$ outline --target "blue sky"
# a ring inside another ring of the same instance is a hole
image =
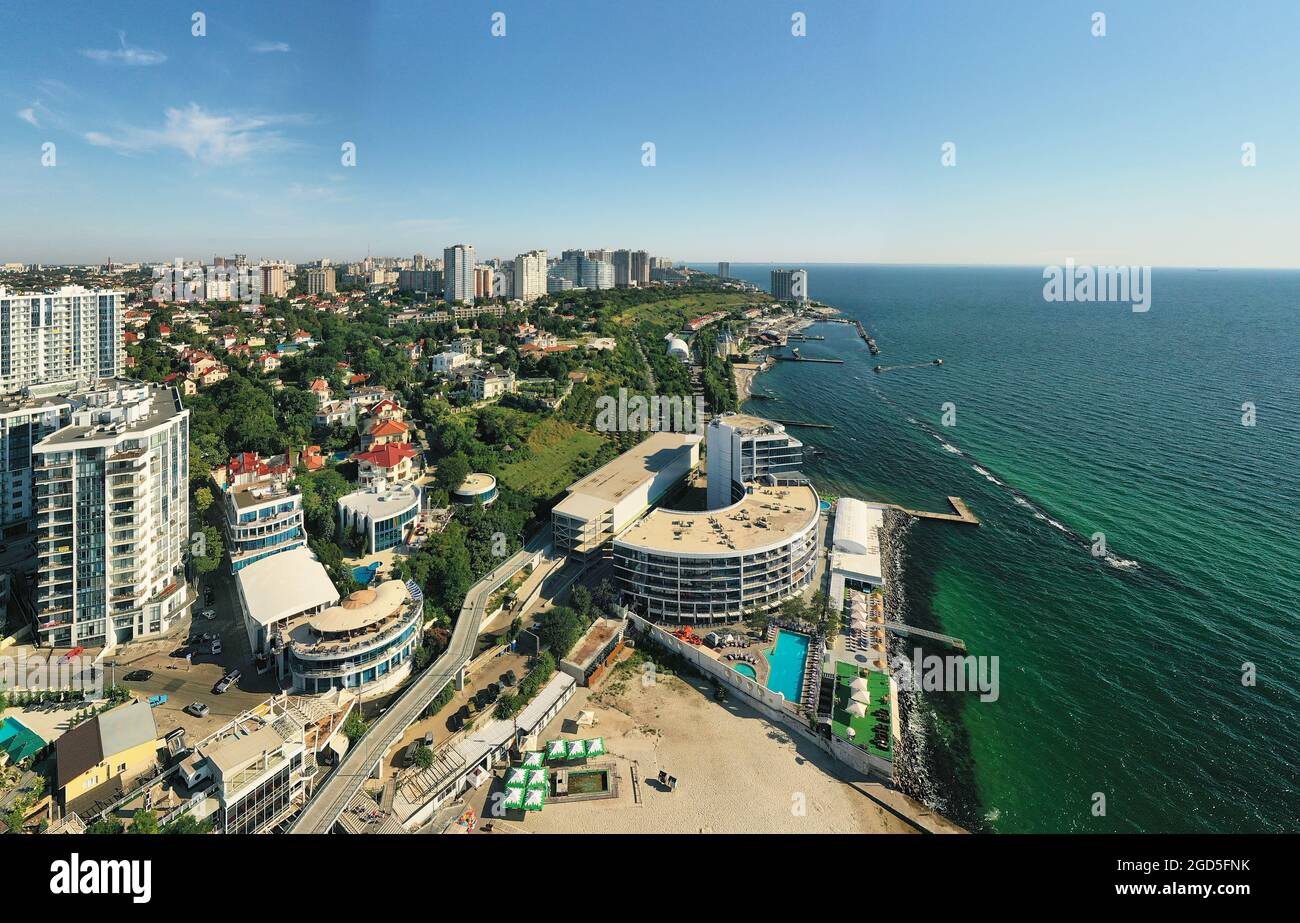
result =
[[[444,2],[9,2],[0,18],[0,260],[60,262],[204,257],[235,252],[297,260],[438,252],[449,243],[468,241],[484,256],[509,256],[532,247],[635,247],[680,260],[1051,264],[1065,261],[1204,266],[1300,266],[1300,54],[1300,3],[1260,0],[1239,4],[1165,0],[1037,0],[1033,2],[750,0],[504,0]],[[339,163],[344,141],[357,144],[356,167]],[[206,36],[191,35],[191,13],[206,12]],[[806,13],[807,36],[790,35],[794,11]],[[956,143],[956,166],[941,166],[941,144]],[[1106,37],[1093,37],[1090,16],[1106,12]],[[1245,142],[1256,144],[1257,167],[1240,165]],[[506,36],[490,35],[495,11],[506,13]],[[641,166],[645,141],[656,144],[656,166]],[[55,144],[56,166],[41,166],[45,142]]]

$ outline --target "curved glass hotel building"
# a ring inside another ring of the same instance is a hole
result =
[[[762,483],[748,484],[742,498],[727,507],[700,512],[656,509],[613,540],[613,558],[624,601],[637,613],[654,620],[715,622],[734,620],[774,606],[812,584],[815,576],[820,502],[816,490],[800,479],[779,480],[767,475]]]
[[[374,587],[356,591],[338,603],[291,626],[288,631],[287,664],[294,691],[310,694],[323,693],[335,688],[357,690],[365,700],[388,692],[408,677],[423,618],[422,597],[412,584],[391,580]]]

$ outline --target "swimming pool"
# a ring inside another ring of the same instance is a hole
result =
[[[732,666],[735,671],[752,680],[756,680],[757,676],[755,669],[752,665],[744,663],[737,663]]]
[[[372,581],[376,573],[380,566],[380,562],[376,561],[368,565],[355,567],[352,572],[354,580],[363,587],[368,586]]]
[[[767,686],[770,690],[782,693],[788,702],[799,702],[802,689],[804,670],[811,641],[808,636],[786,630],[780,629],[777,634],[776,643],[771,653],[763,652],[771,664]]]

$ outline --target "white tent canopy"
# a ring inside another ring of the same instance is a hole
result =
[[[858,717],[864,717],[866,713],[866,706],[859,701],[851,701],[846,710],[850,713]]]

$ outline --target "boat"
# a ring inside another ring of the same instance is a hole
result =
[[[942,358],[936,358],[932,361],[934,365],[939,366],[943,365],[944,361]]]
[[[879,373],[883,371],[883,366],[879,365],[873,367],[872,372]]]
[[[798,347],[792,347],[792,354],[796,359],[800,357],[800,352]]]

